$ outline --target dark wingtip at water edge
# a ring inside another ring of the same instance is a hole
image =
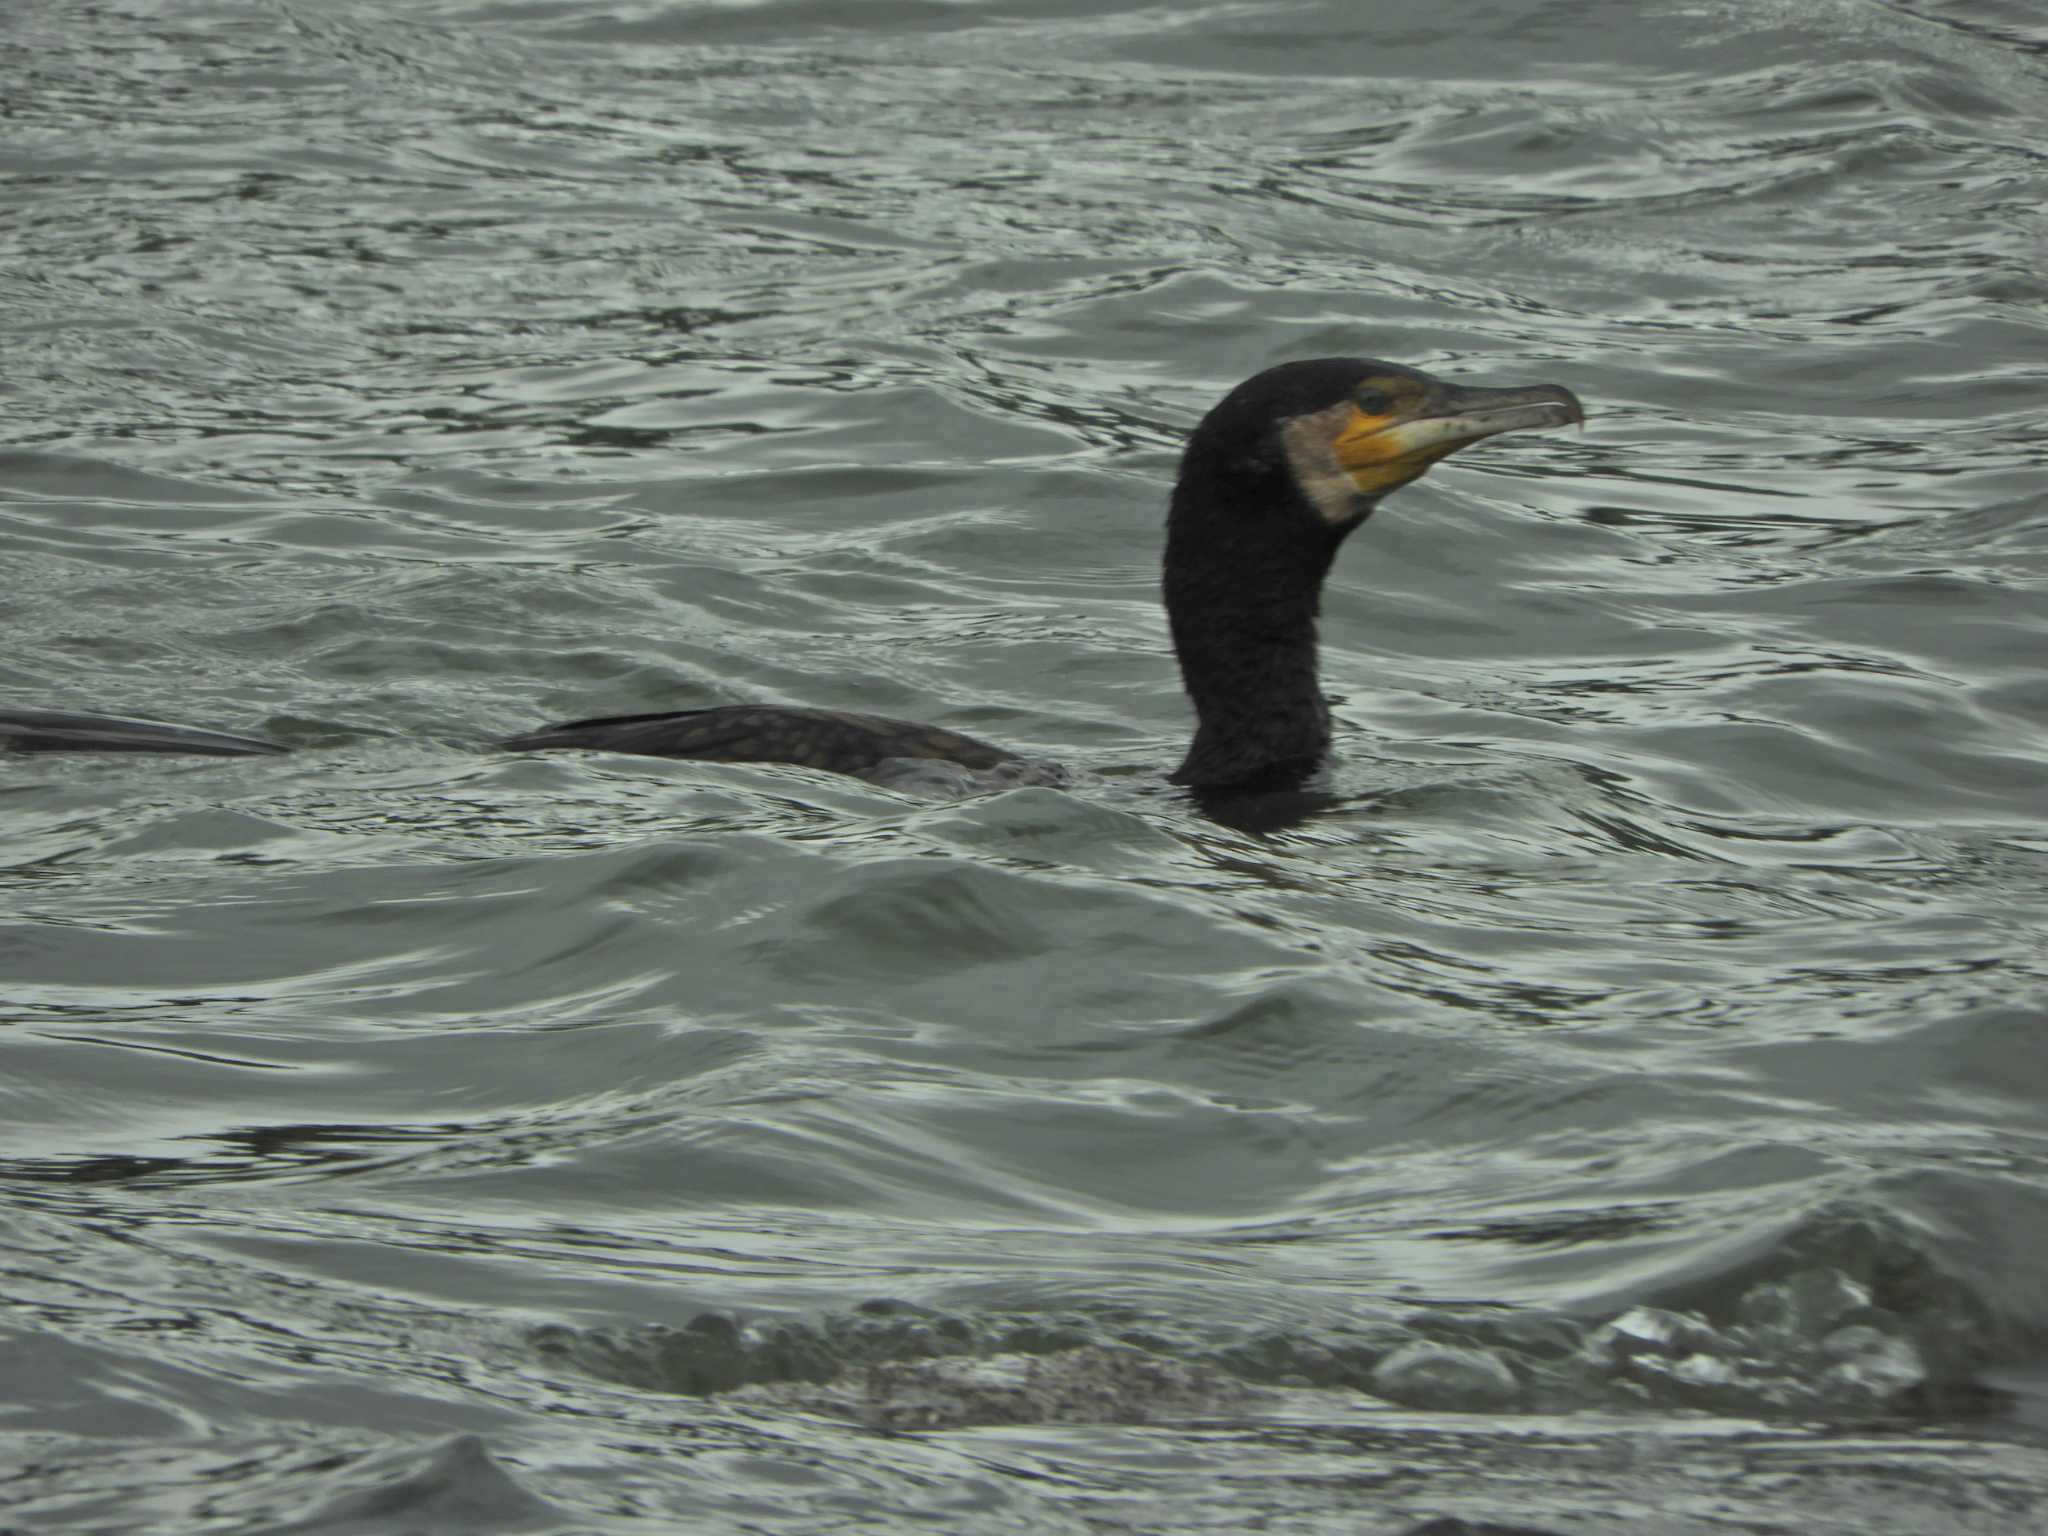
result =
[[[148,720],[49,710],[0,710],[0,754],[81,752],[211,756],[222,757],[285,755],[290,748],[258,738]]]

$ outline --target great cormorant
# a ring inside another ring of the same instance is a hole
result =
[[[1485,389],[1455,384],[1401,365],[1368,359],[1325,359],[1277,365],[1240,384],[1206,415],[1187,441],[1167,518],[1163,595],[1181,675],[1196,712],[1195,737],[1171,781],[1209,792],[1296,786],[1316,768],[1329,747],[1330,717],[1318,684],[1316,623],[1322,583],[1339,546],[1386,497],[1462,446],[1502,433],[1583,421],[1578,398],[1558,385]],[[771,705],[741,705],[566,722],[498,742],[513,751],[577,748],[669,757],[798,764],[873,778],[905,760],[933,760],[981,772],[1021,761],[1010,751],[953,731],[867,714]],[[0,711],[0,750],[165,752],[216,755],[270,754],[286,750],[263,740],[146,722],[43,711]]]

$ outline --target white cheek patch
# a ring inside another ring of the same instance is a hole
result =
[[[1280,435],[1294,481],[1319,516],[1333,526],[1349,523],[1360,514],[1365,500],[1350,473],[1338,462],[1332,445],[1351,418],[1351,405],[1347,402],[1319,412],[1293,418],[1282,427]]]

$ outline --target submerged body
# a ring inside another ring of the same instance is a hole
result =
[[[1577,397],[1555,384],[1503,389],[1460,386],[1399,365],[1367,359],[1326,359],[1280,365],[1245,381],[1208,413],[1189,438],[1169,507],[1162,592],[1182,678],[1196,713],[1196,734],[1171,781],[1206,791],[1256,791],[1296,786],[1320,765],[1328,749],[1331,725],[1318,680],[1316,624],[1322,586],[1338,548],[1386,496],[1459,448],[1493,435],[1583,421]],[[1023,763],[1015,753],[959,732],[869,714],[768,705],[739,705],[565,722],[505,739],[496,745],[514,751],[581,749],[725,761],[790,763],[892,782],[902,763],[950,764],[969,773],[1016,771]],[[128,751],[257,756],[286,750],[260,739],[138,721],[46,711],[0,711],[0,751]],[[1036,782],[1059,782],[1054,769]]]

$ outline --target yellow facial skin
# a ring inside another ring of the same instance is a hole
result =
[[[1556,385],[1500,389],[1463,386],[1422,376],[1376,375],[1361,381],[1345,400],[1284,422],[1280,434],[1296,486],[1322,518],[1336,528],[1352,527],[1381,496],[1420,477],[1433,465],[1463,446],[1503,432],[1552,428],[1585,419],[1577,397]]]
[[[1426,404],[1422,390],[1409,380],[1368,381],[1359,394],[1380,394],[1387,400],[1387,409],[1369,413],[1354,398],[1330,445],[1333,456],[1361,494],[1375,497],[1414,480],[1455,449],[1490,433],[1469,418],[1456,415],[1413,417]]]

